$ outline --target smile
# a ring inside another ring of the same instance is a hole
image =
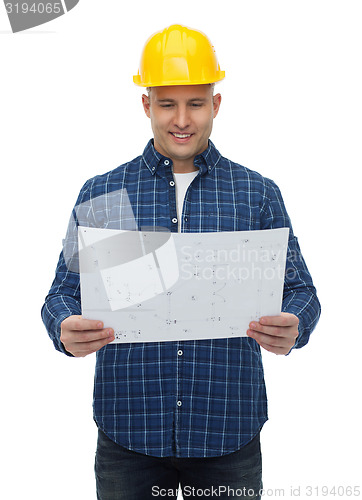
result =
[[[172,135],[177,138],[182,139],[187,138],[191,136],[191,134],[185,134],[173,133],[171,132]]]

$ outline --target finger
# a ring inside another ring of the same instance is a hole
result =
[[[114,336],[114,331],[110,327],[106,329],[99,330],[77,331],[73,331],[74,334],[72,339],[74,343],[89,343],[106,339],[108,339]]]
[[[273,348],[283,348],[287,347],[288,344],[289,346],[289,339],[282,337],[269,335],[264,333],[257,332],[253,330],[248,330],[247,333],[248,336],[255,339],[259,344],[267,345]]]
[[[285,336],[285,328],[283,328],[275,326],[266,326],[262,325],[258,322],[251,322],[249,325],[250,329],[257,332],[264,333],[268,335],[277,336],[281,336],[281,337]]]
[[[263,325],[274,326],[279,326],[284,327],[289,326],[293,326],[299,323],[299,320],[295,315],[287,313],[281,313],[280,315],[274,316],[264,316],[259,319],[259,323]]]
[[[77,331],[92,330],[97,330],[102,329],[104,325],[101,321],[97,320],[93,320],[85,319],[80,316],[72,318],[71,317],[67,323],[67,327],[71,330]]]
[[[77,357],[84,357],[95,352],[96,352],[111,342],[111,341],[115,339],[111,337],[110,338],[104,339],[101,341],[97,341],[84,343],[80,343],[74,344],[74,346],[72,350],[72,354]]]

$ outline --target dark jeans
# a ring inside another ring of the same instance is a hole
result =
[[[181,458],[169,457],[161,458],[149,456],[131,451],[116,444],[99,429],[95,468],[98,500],[118,500],[123,499],[132,500],[177,499],[177,491],[180,483],[184,499],[193,498],[235,498],[259,500],[262,487],[262,467],[259,434],[249,443],[238,451],[218,457],[204,458]]]

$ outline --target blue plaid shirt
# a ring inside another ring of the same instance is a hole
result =
[[[202,340],[116,344],[108,345],[97,352],[94,395],[94,418],[97,424],[113,441],[131,450],[152,456],[201,457],[212,457],[234,452],[249,442],[259,431],[267,419],[267,401],[260,348],[254,339],[243,337]],[[320,307],[312,280],[302,256],[279,190],[274,182],[221,156],[210,140],[208,148],[196,157],[194,162],[199,171],[186,193],[181,220],[181,232],[205,232],[254,230],[289,227],[290,231],[282,310],[296,315],[299,319],[299,334],[295,348],[305,346],[319,318]],[[103,175],[94,177],[86,182],[79,195],[76,206],[88,202],[90,216],[88,225],[114,229],[121,227],[121,212],[114,202],[98,210],[96,204],[99,197],[126,188],[138,228],[160,226],[175,232],[178,226],[175,189],[172,172],[172,161],[158,153],[150,140],[141,156]],[[56,271],[56,275],[42,310],[43,320],[57,350],[69,355],[60,341],[60,324],[68,316],[81,313],[79,274],[67,268],[62,251]]]

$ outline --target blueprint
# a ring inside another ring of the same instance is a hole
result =
[[[254,231],[199,233],[173,233],[165,231],[131,231],[85,227],[78,227],[78,235],[82,312],[84,318],[102,320],[105,327],[112,327],[115,332],[115,343],[207,339],[245,336],[250,321],[257,320],[264,315],[278,315],[281,311],[289,228]]]

